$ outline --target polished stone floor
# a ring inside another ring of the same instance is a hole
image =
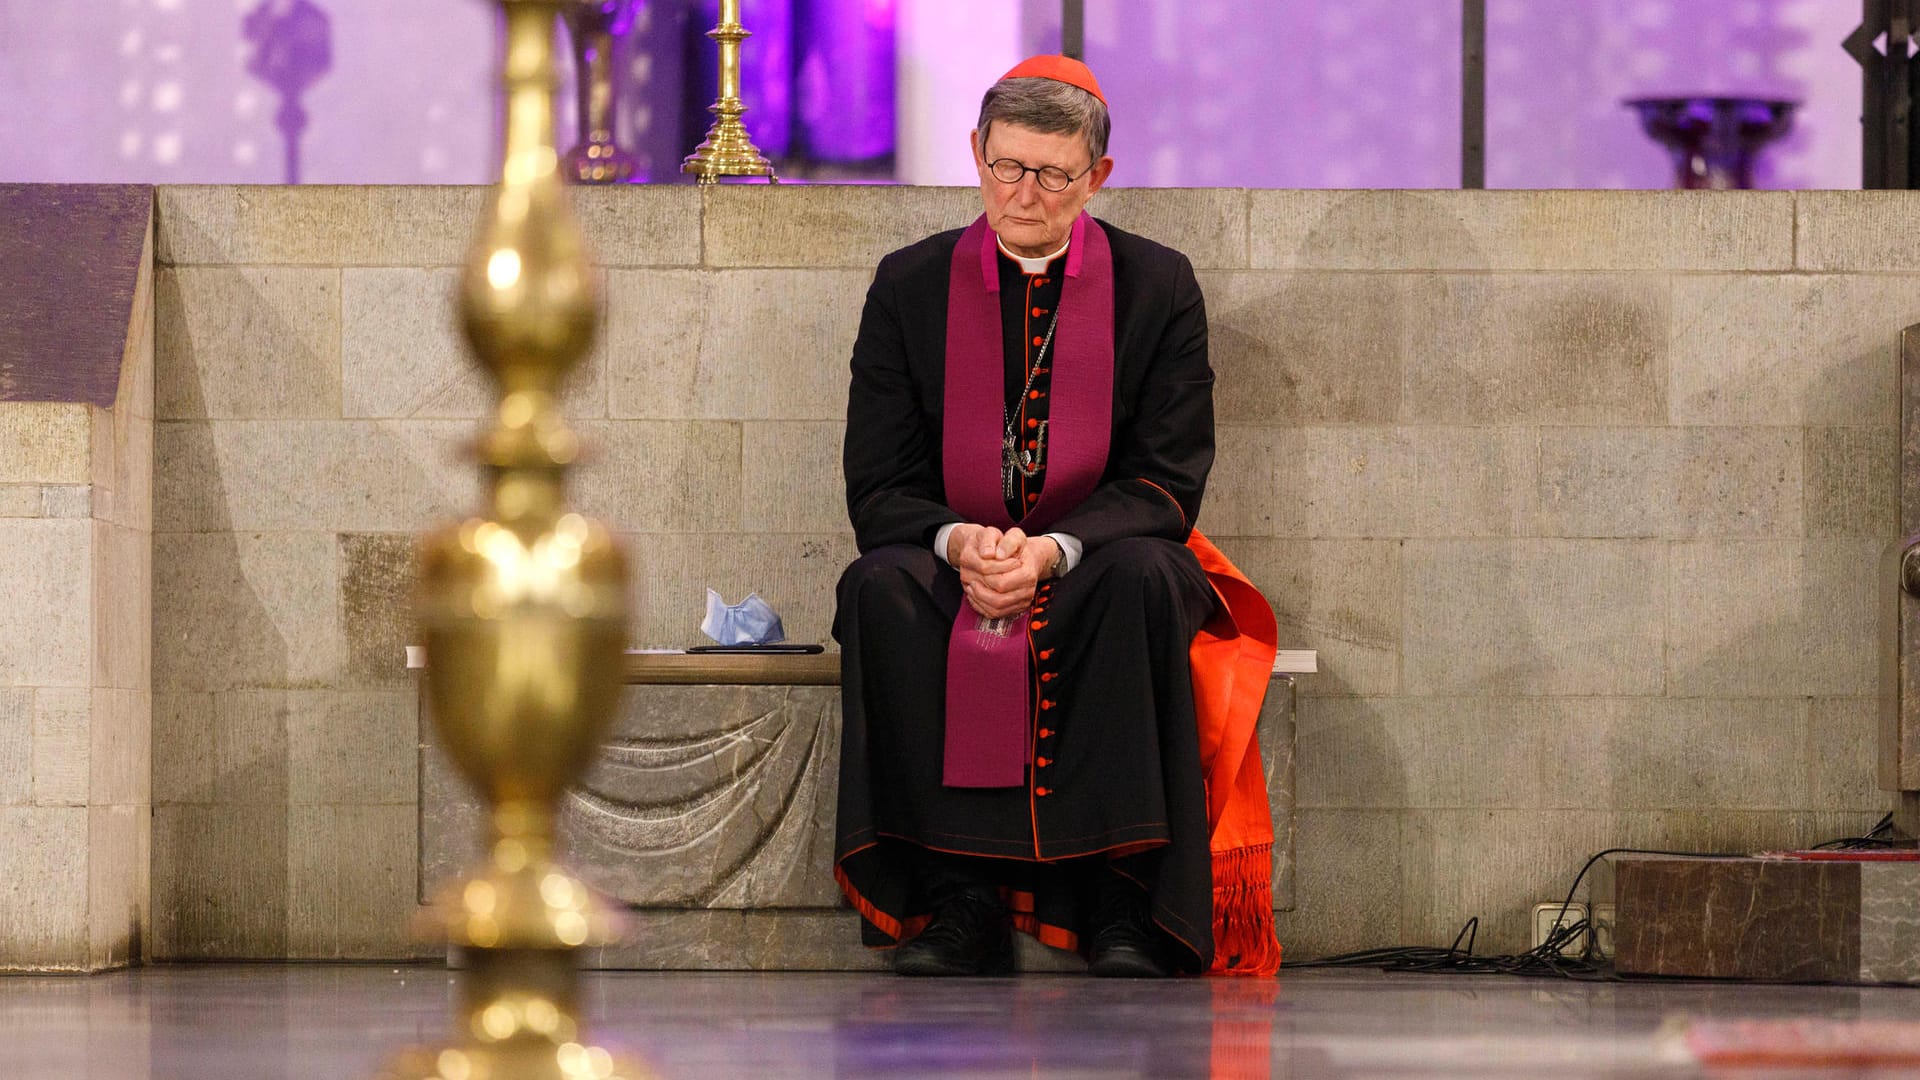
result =
[[[907,980],[876,974],[601,973],[587,981],[596,1032],[668,1078],[819,1077],[1305,1078],[1436,1077],[1705,1077],[1870,1076],[1860,1071],[1702,1070],[1675,1053],[1675,1019],[1811,1018],[1908,1021],[1920,1018],[1920,989],[1767,986],[1696,983],[1575,983],[1509,978],[1301,971],[1271,983],[1237,980],[1130,982],[1056,976],[960,981]],[[438,1039],[446,1023],[450,976],[440,968],[370,966],[182,966],[90,977],[0,977],[0,1075],[11,1080],[305,1080],[366,1077],[392,1050]]]

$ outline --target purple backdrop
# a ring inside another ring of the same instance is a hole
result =
[[[1460,8],[1453,0],[1294,0],[1087,0],[1087,54],[1114,106],[1118,184],[1301,187],[1449,187],[1459,185]],[[1805,103],[1795,134],[1776,147],[1759,179],[1763,187],[1859,187],[1860,70],[1838,44],[1861,18],[1857,0],[1488,0],[1487,180],[1492,187],[1665,187],[1672,167],[1620,102],[1627,97],[1684,94],[1779,96]],[[1057,48],[1060,5],[1049,0],[1023,0],[1027,51]]]
[[[1450,0],[1087,0],[1088,54],[1115,105],[1116,184],[1291,186],[1452,186],[1458,182],[1458,5]],[[1670,93],[1739,93],[1798,98],[1807,103],[1793,137],[1779,147],[1761,181],[1772,186],[1857,187],[1859,74],[1837,43],[1859,20],[1858,0],[1490,0],[1488,181],[1494,186],[1662,187],[1670,166],[1618,102],[1625,96]],[[279,92],[246,69],[259,48],[243,34],[248,13],[293,11],[295,0],[107,0],[94,4],[0,3],[0,181],[280,182],[284,175]],[[299,98],[309,120],[301,138],[303,179],[331,183],[485,182],[493,171],[495,18],[482,0],[304,0],[327,17],[327,63]],[[894,114],[894,71],[963,65],[975,56],[982,88],[1010,48],[1057,49],[1058,0],[994,0],[1020,8],[1018,43],[941,38],[923,55],[893,55],[895,18],[943,0],[746,0],[749,128],[771,154],[796,148],[821,161],[881,160],[903,142],[940,148],[945,157],[907,179],[964,183],[971,177],[960,133],[922,131],[920,117]],[[703,132],[712,91],[709,0],[651,0],[627,57],[624,137],[664,179]]]

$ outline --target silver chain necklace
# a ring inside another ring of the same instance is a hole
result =
[[[1017,487],[1016,475],[1030,479],[1043,470],[1045,459],[1048,421],[1042,420],[1038,422],[1034,449],[1030,451],[1020,448],[1015,431],[1015,415],[1003,400],[1003,453],[1002,466],[1004,499],[1014,499]],[[1017,400],[1026,399],[1049,350],[1059,318],[1057,307]]]

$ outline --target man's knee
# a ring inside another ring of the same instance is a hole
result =
[[[1103,588],[1138,592],[1149,603],[1183,599],[1207,589],[1205,575],[1193,553],[1183,544],[1154,537],[1133,537],[1110,542],[1089,556],[1089,562],[1096,561]]]
[[[858,611],[863,618],[898,611],[911,606],[913,590],[926,590],[930,579],[937,570],[937,560],[930,550],[909,545],[887,545],[862,555],[843,572],[836,592],[841,611]]]
[[[1108,572],[1127,577],[1137,577],[1142,579],[1187,576],[1198,573],[1198,561],[1186,545],[1156,537],[1130,537],[1110,542],[1098,549],[1094,556],[1108,563]]]

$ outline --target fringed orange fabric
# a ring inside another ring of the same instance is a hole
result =
[[[1271,875],[1272,844],[1264,844],[1213,852],[1213,936],[1215,956],[1212,972],[1226,974],[1271,975],[1279,970],[1282,954],[1274,923]]]
[[[1193,690],[1207,800],[1213,870],[1213,974],[1274,975],[1280,968],[1282,952],[1273,921],[1271,865],[1274,830],[1257,739],[1257,724],[1277,649],[1277,626],[1266,599],[1212,543],[1195,529],[1187,543],[1206,572],[1220,602],[1215,616],[1201,629],[1190,649]]]

